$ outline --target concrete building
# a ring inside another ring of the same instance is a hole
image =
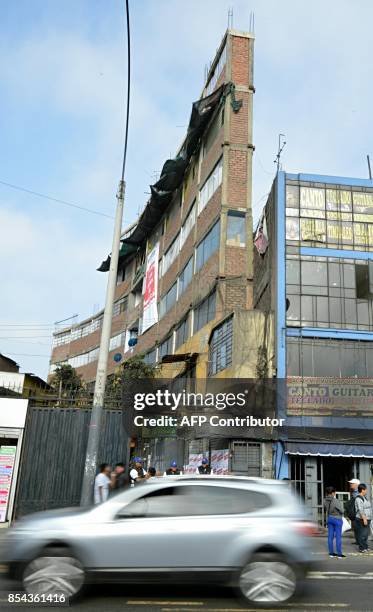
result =
[[[278,383],[287,392],[279,393],[278,413],[286,418],[287,427],[277,444],[275,460],[277,478],[291,478],[311,508],[315,518],[322,520],[322,505],[325,486],[335,485],[342,498],[348,490],[347,481],[354,476],[370,485],[372,478],[373,452],[373,180],[279,172],[273,184],[257,236],[261,254],[255,249],[254,309],[274,313],[274,365]]]
[[[250,33],[228,30],[225,34],[210,68],[200,99],[194,103],[186,137],[175,159],[166,161],[157,184],[151,186],[151,197],[135,225],[127,231],[121,247],[109,359],[109,374],[118,366],[112,358],[119,352],[124,360],[134,354],[143,354],[146,362],[158,365],[160,375],[167,378],[181,377],[202,380],[212,377],[256,377],[259,355],[271,345],[271,318],[252,310],[253,258],[252,205],[252,157],[254,148],[252,134],[253,98],[253,55],[254,37]],[[95,379],[102,316],[100,312],[95,316],[55,334],[51,363],[51,373],[56,364],[69,362],[87,382]],[[270,452],[261,453],[261,440],[243,440],[240,449],[243,462],[236,470],[247,474],[249,461],[253,458],[252,473],[269,475],[271,469],[271,459],[263,467],[261,457],[270,457]],[[203,452],[205,442],[195,442],[194,450]],[[108,258],[99,269],[108,269]]]
[[[51,389],[50,385],[45,381],[33,373],[20,373],[20,367],[17,362],[4,355],[0,354],[0,395],[3,397],[14,397],[31,398],[37,395],[40,397],[47,396]]]

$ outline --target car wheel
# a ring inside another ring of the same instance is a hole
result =
[[[298,578],[295,569],[282,557],[263,554],[254,556],[242,569],[238,578],[238,590],[241,597],[257,607],[271,607],[279,604],[283,604],[291,599],[297,590],[298,584]]]
[[[67,600],[71,600],[77,597],[82,591],[85,581],[85,572],[83,566],[79,560],[73,555],[69,549],[63,548],[50,548],[43,551],[35,558],[26,564],[23,571],[22,580],[23,586],[26,592],[30,594],[38,594],[64,596]]]

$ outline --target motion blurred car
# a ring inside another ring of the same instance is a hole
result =
[[[233,585],[241,597],[257,607],[271,606],[285,603],[295,595],[312,562],[311,536],[314,526],[307,520],[301,505],[286,485],[277,481],[229,476],[200,476],[196,475],[153,479],[112,497],[106,503],[87,509],[72,509],[39,513],[27,516],[8,530],[5,539],[5,557],[10,577],[20,580],[28,594],[62,595],[70,599],[77,597],[90,582],[163,582],[222,583]]]

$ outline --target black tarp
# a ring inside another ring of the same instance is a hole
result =
[[[242,102],[234,100],[234,84],[230,82],[222,85],[210,95],[193,103],[186,137],[178,156],[165,162],[162,169],[160,178],[155,184],[150,186],[151,196],[145,208],[131,234],[123,240],[123,245],[133,246],[134,250],[143,244],[151,232],[160,220],[173,198],[175,190],[179,188],[183,180],[185,171],[191,158],[195,151],[202,135],[216,108],[227,95],[232,95],[232,106],[235,113],[241,108]],[[99,266],[98,271],[108,271],[110,267],[110,256]],[[120,259],[121,263],[131,253],[129,252]]]
[[[118,269],[122,262],[131,254],[137,251],[137,246],[127,244],[122,241],[121,247],[119,252]],[[110,267],[111,260],[111,256],[109,255],[106,260],[103,261],[97,270],[101,272],[105,272],[109,271]]]
[[[193,103],[192,110],[188,127],[186,138],[179,154],[176,158],[167,160],[163,166],[160,178],[155,184],[150,186],[151,192],[151,197],[148,203],[131,235],[125,239],[125,243],[140,246],[146,239],[150,232],[159,221],[173,198],[174,192],[181,184],[189,161],[195,150],[201,137],[217,106],[220,102],[224,93],[226,85],[222,85],[212,94],[198,101]]]

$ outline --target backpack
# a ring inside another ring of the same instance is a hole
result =
[[[352,497],[346,502],[344,507],[346,516],[352,521],[356,519],[356,505],[355,503],[357,498],[364,499],[359,495],[355,497]]]

